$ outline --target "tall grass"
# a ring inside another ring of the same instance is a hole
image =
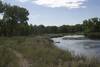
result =
[[[13,52],[8,49],[8,48],[4,46],[0,46],[0,67],[19,67],[17,60],[17,58],[13,53]]]
[[[12,38],[2,37],[0,39],[0,46],[2,46],[5,48],[0,49],[0,52],[1,50],[0,54],[4,55],[1,53],[4,53],[7,55],[3,56],[0,55],[0,64],[1,65],[2,61],[4,64],[2,65],[6,65],[7,59],[6,61],[5,58],[10,60],[7,61],[12,61],[11,64],[12,62],[13,66],[11,67],[14,67],[16,66],[19,67],[17,66],[19,65],[14,63],[16,63],[15,61],[19,62],[17,61],[19,60],[16,60],[17,57],[15,56],[13,52],[8,50],[8,48],[12,48],[11,49],[16,51],[22,54],[24,57],[29,63],[30,65],[31,63],[32,67],[100,67],[100,66],[99,62],[94,59],[87,59],[84,57],[72,56],[70,52],[67,51],[67,52],[64,51],[59,49],[53,45],[53,43],[50,39],[46,37],[39,36],[37,37],[10,37]],[[2,50],[2,49],[6,51],[5,52],[3,51]],[[9,64],[11,63],[10,62],[8,63]],[[3,67],[5,66],[0,66],[2,67]],[[15,64],[16,65],[14,66],[14,65]],[[4,67],[8,67],[6,66]],[[9,66],[10,67],[12,66]]]

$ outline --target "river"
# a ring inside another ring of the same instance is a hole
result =
[[[100,40],[93,40],[87,39],[82,35],[75,35],[71,36],[67,36],[55,38],[52,38],[54,42],[55,46],[56,46],[61,49],[66,51],[70,51],[73,55],[80,55],[90,57],[96,57],[96,58],[100,57]]]

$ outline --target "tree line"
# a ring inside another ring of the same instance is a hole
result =
[[[28,17],[29,13],[27,9],[17,6],[14,5],[14,6],[9,5],[5,3],[2,3],[2,1],[0,1],[0,13],[4,14],[3,15],[3,17],[4,18],[0,19],[0,36],[9,36],[24,35],[38,34],[51,33],[68,33],[81,32],[82,30],[82,28],[80,24],[74,25],[64,25],[59,27],[55,26],[51,26],[37,25],[39,26],[30,24],[28,24],[27,20],[28,22]]]
[[[36,25],[32,26],[33,32],[35,34],[45,34],[43,33],[47,34],[49,34],[53,33],[51,34],[64,33],[81,33],[83,30],[83,26],[81,24],[77,24],[75,25],[69,25],[55,26],[50,26],[38,25],[39,26]]]
[[[29,13],[27,9],[25,8],[14,5],[12,6],[6,3],[3,3],[1,0],[0,3],[0,14],[3,14],[3,18],[1,19],[0,20],[0,36],[24,36],[31,35],[44,34],[48,34],[55,33],[53,34],[62,33],[83,33],[87,36],[91,35],[92,37],[93,33],[97,38],[99,36],[100,30],[100,18],[94,17],[96,18],[91,18],[83,21],[83,24],[69,25],[56,26],[52,26],[36,25],[28,24],[28,22],[27,22],[29,18],[28,17]]]

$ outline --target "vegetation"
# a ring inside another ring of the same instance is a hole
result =
[[[28,17],[29,13],[27,9],[20,7],[16,6],[12,6],[5,3],[2,3],[2,1],[0,1],[0,14],[2,13],[4,18],[0,19],[0,67],[100,67],[100,63],[97,60],[93,59],[86,59],[85,57],[73,56],[72,56],[70,52],[66,52],[55,47],[53,44],[52,40],[49,39],[48,36],[35,36],[37,35],[41,35],[46,34],[50,35],[52,37],[56,36],[57,37],[58,35],[55,34],[60,34],[58,36],[62,36],[62,32],[64,34],[82,33],[84,30],[85,35],[89,37],[100,37],[99,32],[100,34],[100,19],[96,18],[88,19],[90,20],[85,20],[83,24],[69,25],[63,25],[58,27],[56,26],[47,26],[41,25],[37,26],[37,25],[28,24]],[[34,37],[31,37],[27,35],[34,35]],[[52,36],[49,34],[54,34],[56,35]],[[29,37],[26,37],[27,36]]]
[[[35,37],[10,37],[12,38],[6,37],[1,37],[0,40],[0,46],[4,46],[7,51],[6,52],[2,51],[1,50],[0,54],[3,55],[3,53],[7,54],[4,56],[0,56],[0,59],[1,57],[2,61],[0,61],[0,65],[2,64],[1,63],[5,63],[2,65],[6,65],[6,62],[8,62],[8,65],[11,64],[13,64],[13,66],[6,66],[5,67],[19,67],[21,66],[17,66],[20,64],[17,65],[16,63],[15,65],[12,63],[15,63],[10,61],[12,60],[16,60],[14,59],[19,58],[15,61],[20,62],[19,57],[13,52],[16,51],[18,55],[18,53],[22,54],[22,55],[24,59],[25,60],[27,61],[30,66],[31,64],[31,67],[100,67],[100,63],[94,59],[92,60],[87,59],[84,57],[72,56],[70,52],[66,52],[57,48],[53,45],[53,42],[47,37],[41,36],[37,36]],[[9,47],[11,50],[9,54],[8,53]],[[0,66],[2,67],[4,67],[4,66]],[[14,54],[14,58],[13,56]]]
[[[19,67],[17,59],[18,58],[14,55],[16,54],[12,54],[14,53],[10,50],[8,50],[10,49],[5,46],[0,44],[0,67]],[[1,40],[0,42],[1,44]]]
[[[92,19],[85,20],[83,21],[84,31],[85,35],[90,38],[93,38],[98,39],[99,38],[100,40],[100,19],[98,18],[90,18]]]
[[[0,1],[0,13],[4,14],[3,15],[3,19],[0,19],[0,36],[21,36],[34,35],[49,34],[74,34],[72,33],[77,34],[82,33],[86,34],[84,35],[90,38],[100,38],[100,34],[99,36],[100,30],[100,19],[98,18],[93,18],[86,20],[83,21],[83,24],[69,25],[64,25],[57,27],[59,26],[50,26],[38,25],[38,26],[36,25],[28,24],[28,21],[27,23],[29,13],[27,9],[20,7],[16,6],[12,6],[5,3],[2,3],[2,1]]]
[[[57,27],[59,26],[48,26],[40,25],[36,26],[38,25],[31,26],[32,28],[30,29],[32,29],[34,34],[64,34],[68,33],[66,34],[78,33],[82,33],[83,29],[83,26],[81,24],[77,24],[75,25],[64,25]]]
[[[29,35],[44,34],[49,34],[54,33],[52,34],[61,33],[78,33],[82,32],[83,28],[82,30],[82,26],[81,24],[73,25],[63,25],[59,27],[55,26],[47,26],[41,25],[37,26],[37,25],[28,24],[28,21],[27,23],[29,13],[27,9],[20,7],[16,6],[12,6],[5,3],[2,3],[2,1],[0,1],[0,14],[3,14],[3,18],[1,19],[0,20],[0,36],[24,36]]]
[[[5,3],[4,5],[0,0],[0,6],[1,4],[0,9],[1,7],[0,12],[1,13],[3,14],[3,19],[0,20],[0,36],[8,36],[23,35],[28,35],[30,32],[30,28],[27,22],[29,13],[28,13],[27,9],[20,7],[16,6],[12,6]]]

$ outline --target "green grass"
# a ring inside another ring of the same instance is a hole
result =
[[[13,52],[14,51],[12,51],[7,48],[11,48],[11,49],[16,51],[22,54],[27,61],[33,66],[31,67],[100,67],[99,61],[98,63],[95,59],[89,59],[89,60],[84,57],[72,56],[70,52],[66,52],[57,48],[53,45],[53,43],[49,38],[45,37],[38,36],[36,37],[9,37],[11,38],[7,37],[1,37],[0,40],[0,46],[2,46],[0,50],[0,65],[6,65],[8,64],[10,66],[0,66],[1,67],[20,67],[18,66],[18,62],[17,58],[18,59]],[[6,64],[6,62],[7,62],[9,63]],[[6,55],[3,55],[4,54]],[[6,60],[7,59],[9,60]]]
[[[19,67],[18,62],[16,61],[18,61],[16,56],[11,52],[13,51],[10,51],[7,47],[3,46],[0,46],[0,67]]]

